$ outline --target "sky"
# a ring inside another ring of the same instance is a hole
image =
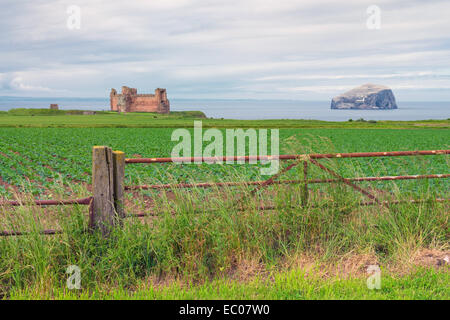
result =
[[[450,1],[408,1],[356,0],[336,1],[306,0],[135,0],[120,1],[98,0],[41,1],[1,0],[0,27],[0,96],[55,97],[109,97],[110,88],[120,89],[123,85],[137,88],[139,93],[152,93],[156,87],[167,88],[169,98],[210,99],[261,99],[326,100],[363,83],[374,83],[390,86],[398,100],[411,101],[450,101]],[[73,7],[80,10],[79,17]]]

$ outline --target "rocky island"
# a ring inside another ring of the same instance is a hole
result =
[[[365,84],[333,98],[331,102],[331,109],[375,109],[373,110],[382,109],[398,109],[392,90],[386,86],[373,84]]]

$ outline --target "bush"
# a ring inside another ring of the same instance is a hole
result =
[[[10,110],[6,113],[9,115],[20,116],[46,116],[67,115],[80,115],[89,110],[59,110],[39,108],[15,108]],[[95,112],[98,113],[100,112]]]

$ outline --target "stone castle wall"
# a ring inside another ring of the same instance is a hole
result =
[[[123,85],[121,94],[118,94],[116,90],[112,88],[110,95],[110,103],[111,111],[124,112],[145,112],[170,113],[170,104],[167,95],[166,89],[157,88],[154,94],[137,94],[137,89],[124,86]]]

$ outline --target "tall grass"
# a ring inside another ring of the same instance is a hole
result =
[[[308,205],[301,204],[302,190],[298,185],[272,185],[252,195],[250,186],[203,189],[176,189],[171,192],[147,192],[133,200],[130,194],[127,203],[128,213],[145,212],[150,216],[143,218],[126,218],[122,228],[116,228],[108,238],[102,238],[100,234],[88,232],[86,208],[81,206],[41,208],[22,206],[15,209],[7,207],[0,208],[0,230],[28,230],[30,235],[17,237],[0,237],[0,293],[7,297],[12,292],[25,292],[31,296],[52,296],[64,288],[67,278],[66,269],[70,264],[79,266],[82,273],[82,289],[78,294],[87,295],[114,290],[136,290],[147,281],[177,280],[188,283],[202,283],[210,279],[240,278],[244,266],[255,269],[263,275],[275,270],[282,270],[296,264],[301,257],[311,257],[320,263],[339,265],[344,257],[351,255],[369,255],[382,265],[405,266],[413,253],[422,248],[449,249],[448,204],[430,201],[435,195],[432,187],[421,187],[419,197],[428,201],[416,204],[404,203],[387,206],[358,206],[365,197],[341,183],[310,186]],[[339,172],[344,165],[357,176],[364,169],[354,163],[329,160],[322,163]],[[412,196],[402,194],[395,183],[389,183],[391,192],[376,194],[384,199],[406,200]],[[41,236],[38,231],[45,228],[63,229],[63,235]],[[330,178],[316,168],[310,167],[310,176]],[[235,170],[229,180],[246,180]],[[263,203],[274,207],[273,211],[258,209]],[[295,173],[299,179],[303,178],[302,165]]]

